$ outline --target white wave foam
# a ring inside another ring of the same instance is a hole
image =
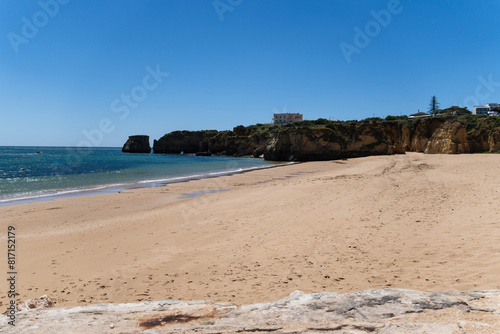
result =
[[[24,194],[18,194],[6,197],[0,198],[0,203],[6,204],[24,201],[35,201],[67,196],[76,195],[93,194],[103,190],[110,189],[121,190],[129,188],[134,188],[134,185],[146,185],[165,184],[185,181],[202,178],[206,178],[223,176],[255,170],[271,168],[283,165],[293,164],[296,162],[289,162],[289,163],[273,165],[258,166],[213,172],[202,174],[196,174],[167,178],[146,180],[130,183],[120,183],[80,188],[56,190],[50,190],[41,192]]]

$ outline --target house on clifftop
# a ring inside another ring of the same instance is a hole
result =
[[[297,113],[280,113],[276,114],[275,112],[273,119],[272,120],[272,124],[283,124],[296,122],[301,121],[303,121],[303,114]]]
[[[498,110],[496,109],[500,108],[500,105],[496,103],[490,103],[483,106],[473,106],[472,114],[477,115],[482,114],[495,115],[496,117],[495,111],[492,109]]]

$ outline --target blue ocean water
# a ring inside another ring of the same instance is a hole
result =
[[[68,194],[129,185],[145,186],[176,182],[192,178],[210,177],[253,169],[270,167],[277,164],[260,159],[217,156],[205,157],[189,155],[132,154],[122,153],[120,148],[80,148],[58,147],[0,147],[0,203],[7,203],[13,200],[43,198],[48,196]]]

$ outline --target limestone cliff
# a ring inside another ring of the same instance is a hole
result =
[[[423,152],[429,154],[453,154],[468,153],[497,152],[500,148],[500,118],[483,116],[467,115],[468,116],[440,118],[421,119],[406,123],[402,132],[404,149],[408,151]]]
[[[381,155],[405,153],[401,143],[400,124],[369,122],[358,122],[342,123],[338,122],[320,128],[302,127],[295,127],[284,128],[268,141],[264,153],[264,159],[269,160],[283,161],[290,160],[306,161],[319,160],[326,160],[374,155]]]
[[[294,125],[282,127],[267,143],[264,152],[265,159],[281,161],[296,160],[300,161],[325,160],[375,155],[394,154],[407,152],[422,152],[428,154],[450,154],[492,152],[498,152],[500,148],[500,118],[470,115],[458,117],[439,117],[416,119],[401,121],[388,121],[336,122],[319,126],[306,126]]]
[[[467,130],[467,136],[470,152],[497,152],[499,147],[499,136],[498,135],[500,131],[500,117],[495,117],[477,116],[475,117],[470,117],[467,121],[463,123]]]
[[[252,136],[238,135],[231,131],[227,131],[223,133],[219,133],[219,135],[214,137],[209,140],[208,149],[211,153],[216,154],[220,154],[229,155],[233,156],[250,155],[259,147],[265,145],[266,139],[261,139],[257,136]]]
[[[441,127],[445,121],[444,119],[432,118],[428,118],[422,119],[413,120],[405,122],[404,126],[406,130],[402,132],[403,136],[402,140],[405,151],[420,152],[425,152],[430,139],[435,131]]]
[[[174,131],[155,141],[153,147],[154,153],[196,153],[201,156],[214,154],[235,156],[250,155],[257,157],[263,155],[265,159],[279,161],[300,161],[323,160],[403,153],[408,151],[432,154],[450,154],[488,152],[498,152],[500,148],[500,117],[493,117],[470,115],[462,116],[434,117],[416,119],[398,120],[373,120],[341,122],[330,122],[326,120],[306,121],[279,126],[267,125],[237,126],[231,131],[208,130],[204,131]],[[140,136],[132,136],[124,146],[124,152],[139,151],[133,146]]]
[[[213,154],[234,156],[251,155],[257,149],[264,146],[267,140],[271,137],[271,133],[266,126],[254,126],[247,127],[239,126],[234,128],[233,131],[218,131],[214,130],[198,131],[175,131],[165,135],[157,141],[154,141],[153,149],[154,153],[198,153],[203,152],[207,155]]]
[[[203,131],[175,131],[165,135],[158,140],[154,140],[153,149],[153,153],[169,153],[178,154],[182,152],[185,153],[194,153],[207,151],[208,147],[208,140],[219,132],[216,130],[205,130]]]
[[[137,135],[133,136],[130,136],[122,148],[122,152],[131,153],[150,153],[151,149],[149,141],[149,136],[145,135]]]
[[[459,122],[444,122],[439,128],[434,131],[429,139],[424,152],[425,153],[453,154],[469,152],[467,137],[467,132],[464,126]]]

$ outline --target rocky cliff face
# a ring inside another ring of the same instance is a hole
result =
[[[432,154],[452,154],[486,152],[498,152],[500,148],[500,117],[484,117],[471,115],[456,117],[437,117],[398,121],[329,122],[324,119],[320,122],[308,121],[297,124],[289,124],[282,127],[257,125],[247,127],[239,126],[230,131],[207,130],[203,131],[177,131],[167,134],[153,144],[154,153],[197,153],[202,156],[214,154],[236,156],[246,155],[263,156],[266,160],[283,161],[301,161],[326,160],[374,155],[382,155],[403,153],[408,151]],[[143,152],[135,146],[144,136],[131,136],[124,148],[124,152]]]
[[[429,154],[447,154],[466,153],[470,152],[468,145],[466,127],[460,122],[436,118],[416,120],[410,123],[405,124],[402,130],[402,144],[405,151],[417,152],[421,152]]]
[[[500,119],[496,117],[467,116],[456,118],[450,118],[446,119],[438,118],[416,120],[412,123],[406,124],[403,130],[403,147],[408,151],[422,152],[430,154],[453,154],[468,153],[497,152],[500,148]]]
[[[374,155],[380,155],[404,153],[400,135],[401,129],[399,124],[394,124],[375,122],[353,122],[351,123],[333,123],[323,128],[285,128],[277,133],[272,139],[268,141],[264,153],[264,159],[269,160],[283,161],[290,160],[306,161],[319,160],[326,160]]]
[[[443,119],[431,118],[427,118],[425,119],[420,119],[408,122],[403,126],[402,138],[403,146],[405,151],[418,152],[424,152],[427,147],[429,140],[432,136],[434,132],[442,126],[445,121]]]
[[[428,141],[424,153],[433,154],[453,154],[470,152],[467,139],[467,132],[464,126],[459,122],[444,122],[441,126],[434,131]]]
[[[208,140],[218,134],[218,130],[205,130],[203,131],[175,131],[165,135],[158,140],[154,140],[153,149],[153,153],[167,153],[178,154],[182,152],[187,153],[194,153],[207,151],[208,147]]]
[[[279,301],[238,307],[228,303],[217,303],[206,301],[183,302],[172,300],[131,304],[103,304],[81,307],[26,310],[17,314],[15,329],[8,325],[6,315],[0,323],[0,332],[33,333],[161,333],[325,333],[408,333],[497,333],[500,326],[500,291],[438,292],[421,292],[412,290],[392,289],[384,289],[342,294],[325,292],[309,294],[304,294],[298,291]]]
[[[133,136],[129,136],[128,140],[127,141],[122,148],[122,152],[131,153],[150,153],[151,149],[149,141],[149,136],[145,135],[137,135]]]
[[[167,134],[154,143],[153,148],[154,153],[195,153],[204,152],[210,154],[226,155],[235,156],[250,155],[258,148],[264,146],[269,136],[261,134],[254,133],[249,129],[241,126],[229,131],[223,131],[219,132],[215,130],[197,131],[177,131]]]
[[[257,137],[252,137],[241,135],[235,135],[232,131],[227,131],[224,135],[220,136],[215,136],[209,140],[208,150],[214,154],[219,154],[235,156],[250,155],[258,148],[265,145],[267,139],[260,139]]]
[[[321,127],[285,127],[278,131],[274,137],[267,142],[264,154],[265,159],[281,161],[296,160],[301,161],[324,160],[374,155],[393,154],[408,152],[422,152],[428,154],[451,154],[488,152],[498,152],[500,148],[500,120],[495,117],[488,117],[466,116],[458,118],[430,118],[410,120],[403,122],[394,121],[388,122],[379,121],[373,122],[342,122],[334,123]]]

